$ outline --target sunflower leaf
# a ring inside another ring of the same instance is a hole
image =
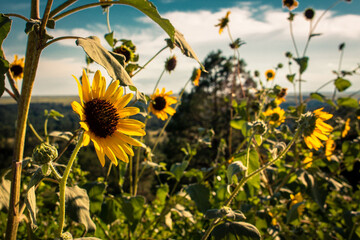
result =
[[[2,49],[2,44],[4,40],[7,36],[10,31],[11,27],[12,20],[2,14],[0,14],[0,97],[1,97],[5,89],[5,78],[4,74],[8,71],[9,67],[9,65],[8,61],[5,60],[4,57]]]
[[[109,33],[108,33],[104,35],[104,37],[107,42],[110,46],[110,47],[114,47],[114,43],[113,32]]]
[[[351,82],[350,81],[339,77],[339,78],[336,79],[334,83],[336,88],[340,92],[344,91],[351,86]]]
[[[307,70],[308,62],[309,58],[307,57],[303,57],[301,58],[294,58],[294,59],[298,64],[300,68],[300,74],[304,72],[305,72],[306,68]]]
[[[87,38],[79,38],[76,42],[77,45],[82,47],[89,57],[102,66],[106,69],[111,78],[115,79],[120,81],[120,84],[124,86],[128,86],[136,91],[136,98],[146,103],[146,99],[144,94],[139,92],[133,83],[130,77],[124,67],[119,60],[124,58],[121,54],[111,53],[100,44],[100,40],[96,37],[89,37]]]
[[[11,181],[8,180],[3,177],[2,178],[0,184],[0,211],[3,207],[4,208],[8,209],[9,207],[9,199],[10,195]]]
[[[227,221],[224,223],[220,224],[216,226],[211,234],[214,238],[215,240],[228,239],[254,239],[259,240],[261,239],[261,235],[259,231],[254,225],[244,222],[233,222]]]

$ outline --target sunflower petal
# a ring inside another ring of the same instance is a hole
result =
[[[104,148],[101,146],[99,144],[96,140],[92,139],[92,141],[93,141],[96,152],[97,155],[100,162],[102,166],[103,168],[105,164],[105,157]]]
[[[77,78],[73,75],[73,76],[77,83],[78,87],[78,92],[80,100],[80,102],[82,106],[84,105],[84,101],[82,88],[81,84]]]
[[[110,102],[114,104],[115,103],[118,101],[123,94],[123,87],[119,87],[113,95],[112,96],[111,95]]]
[[[90,136],[88,132],[85,132],[83,136],[83,146],[87,146],[90,142]]]
[[[100,98],[100,84],[99,86],[101,79],[101,73],[98,69],[98,71],[96,71],[93,79],[92,86],[92,94],[93,98]]]
[[[89,80],[86,74],[85,70],[83,70],[82,79],[82,87],[84,100],[85,102],[89,102],[91,100],[92,96],[91,96]]]
[[[118,109],[124,108],[131,100],[133,98],[133,94],[132,93],[128,93],[130,94],[127,94],[121,97],[115,104]]]
[[[75,101],[74,100],[71,104],[73,111],[79,115],[81,120],[82,119],[84,118],[84,109],[81,105],[81,104]]]
[[[119,117],[122,118],[123,118],[134,115],[140,112],[140,109],[136,107],[126,107],[128,108],[124,108],[119,111],[118,112]]]
[[[144,147],[145,145],[139,141],[126,135],[119,131],[115,131],[114,134],[117,138],[121,139],[122,141],[131,145],[136,146]]]
[[[107,146],[104,146],[104,151],[106,155],[111,161],[113,164],[117,166],[118,162],[116,156],[112,150],[108,145],[110,144],[108,142]]]
[[[104,96],[105,99],[110,99],[110,97],[114,94],[117,89],[119,85],[119,81],[115,80],[117,81],[113,81],[107,89]]]

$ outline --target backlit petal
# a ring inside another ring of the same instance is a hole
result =
[[[83,70],[82,79],[81,78],[82,84],[83,94],[84,100],[85,102],[89,102],[92,98],[90,90],[90,87],[89,80],[86,74],[85,70]]]

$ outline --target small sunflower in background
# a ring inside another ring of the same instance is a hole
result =
[[[329,138],[326,142],[325,147],[325,155],[328,161],[330,161],[334,151],[336,147],[335,142],[330,136]]]
[[[84,70],[80,81],[74,77],[77,82],[79,91],[80,103],[75,101],[71,103],[73,109],[80,117],[80,125],[84,130],[83,146],[87,146],[91,139],[94,144],[97,156],[102,166],[105,166],[105,154],[116,166],[118,162],[117,159],[126,162],[129,160],[128,155],[133,156],[134,154],[131,146],[143,146],[143,144],[129,136],[143,136],[146,134],[144,130],[145,124],[139,121],[127,118],[140,112],[137,107],[126,107],[133,97],[132,93],[124,95],[123,87],[119,87],[119,81],[113,81],[106,90],[106,81],[99,70],[96,72],[93,79],[92,86],[90,86],[89,80]]]
[[[124,55],[125,57],[125,62],[128,63],[128,62],[133,60],[134,56],[134,54],[132,50],[127,46],[125,45],[121,45],[121,46],[114,48],[114,52],[120,54]]]
[[[292,194],[290,194],[291,201],[290,206],[290,208],[296,204],[303,202],[304,200],[301,194],[301,192],[300,192],[294,195]],[[299,217],[303,212],[305,208],[305,206],[306,205],[303,204],[299,205],[297,209]]]
[[[298,1],[294,0],[283,0],[283,7],[286,7],[291,11],[298,7],[299,4]]]
[[[313,152],[310,152],[308,156],[306,156],[302,163],[303,165],[304,163],[304,168],[307,169],[311,167],[312,166],[313,158]]]
[[[346,118],[348,119],[346,120],[344,128],[341,135],[343,139],[345,137],[346,137],[350,129],[351,129],[350,124],[350,118]]]
[[[275,71],[272,69],[270,69],[266,71],[265,74],[266,80],[269,81],[273,80],[275,77]]]
[[[201,71],[202,73],[201,69],[197,68],[199,69],[194,69],[194,70],[191,77],[192,82],[194,85],[195,86],[199,86],[199,82],[201,75]]]
[[[18,59],[18,55],[14,55],[14,60],[10,65],[10,71],[15,81],[23,79],[24,73],[25,58]]]
[[[275,101],[276,104],[279,105],[284,102],[286,101],[284,97],[287,95],[287,88],[282,88],[279,93],[278,95],[277,93],[277,95],[274,101]]]
[[[173,56],[168,58],[165,62],[165,70],[170,73],[175,69],[177,62],[176,56],[175,55]]]
[[[161,92],[161,94],[158,88],[156,91],[151,97],[151,100],[149,104],[149,107],[152,113],[158,118],[164,121],[164,120],[168,119],[168,115],[172,116],[176,113],[175,109],[171,107],[171,105],[177,103],[177,99],[175,97],[169,96],[174,93],[171,91],[167,92],[166,94],[165,89],[164,87]]]
[[[333,115],[323,111],[323,107],[312,112],[308,112],[302,115],[299,121],[299,123],[303,130],[303,135],[305,143],[309,148],[317,150],[321,147],[324,147],[320,140],[324,140],[324,141],[328,140],[328,135],[332,132],[333,128],[332,126],[324,122],[324,121],[328,120],[333,117]]]
[[[279,107],[277,107],[273,109],[269,108],[264,112],[263,111],[263,115],[266,117],[269,117],[269,124],[271,125],[278,126],[285,121],[285,111]]]
[[[226,27],[229,22],[229,16],[231,12],[232,11],[227,11],[226,16],[223,18],[219,19],[220,22],[216,25],[214,26],[219,27],[220,27],[219,30],[219,34],[221,34],[222,33],[224,28]]]

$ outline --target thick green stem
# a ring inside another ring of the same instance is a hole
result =
[[[57,237],[61,237],[63,230],[65,222],[65,197],[66,185],[69,174],[72,166],[81,147],[82,147],[83,141],[83,133],[81,133],[79,137],[79,140],[70,158],[66,168],[61,179],[61,181],[59,186],[60,198],[59,196],[60,205],[59,207],[60,211],[58,220],[59,228],[57,233]]]

